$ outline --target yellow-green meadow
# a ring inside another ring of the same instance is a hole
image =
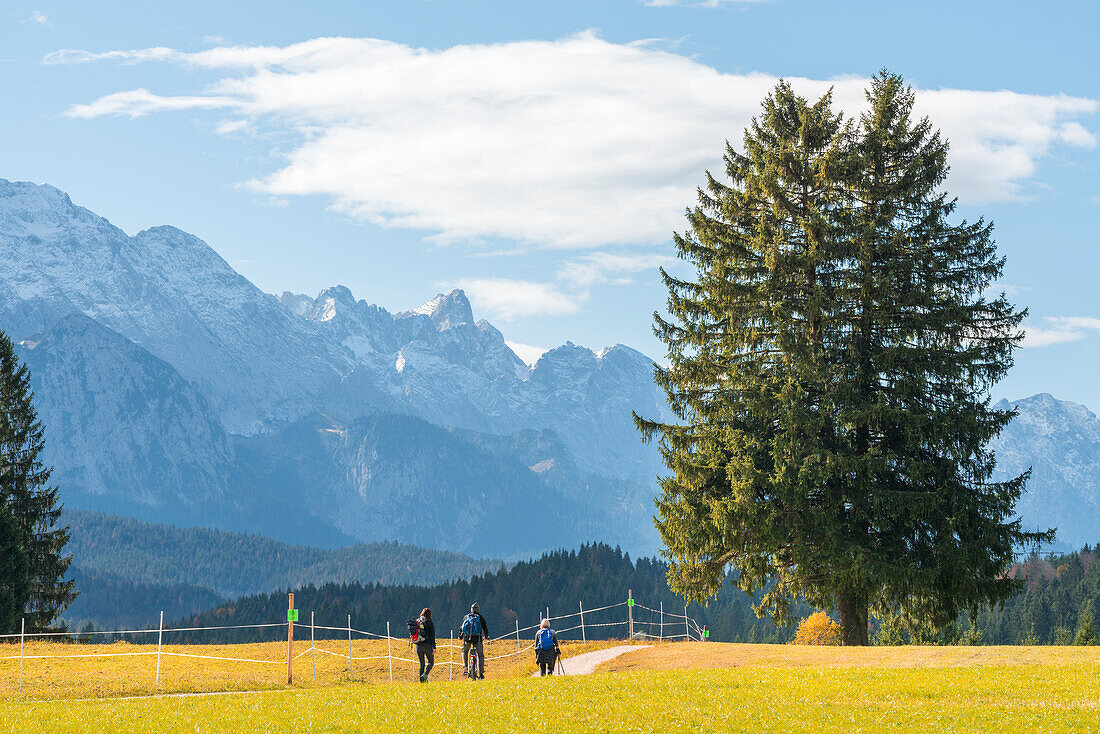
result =
[[[9,696],[0,703],[0,731],[23,732],[235,732],[504,732],[533,730],[557,732],[977,732],[1087,732],[1100,730],[1100,650],[1093,648],[871,648],[862,650],[738,645],[665,644],[625,654],[588,676],[534,679],[529,676],[529,653],[520,672],[497,665],[499,678],[476,683],[442,678],[430,684],[332,681],[315,686],[308,680],[289,689],[267,681],[265,690],[220,695],[88,700],[23,700]]]

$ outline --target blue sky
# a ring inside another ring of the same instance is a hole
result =
[[[168,222],[202,237],[263,290],[312,293],[336,282],[391,310],[410,309],[446,287],[465,286],[476,308],[519,344],[551,347],[568,340],[595,348],[621,341],[660,358],[648,316],[665,301],[654,268],[672,256],[670,238],[707,167],[715,168],[725,137],[734,142],[775,77],[789,77],[807,95],[835,85],[840,105],[858,112],[862,80],[882,67],[902,73],[918,88],[918,105],[953,141],[951,189],[961,197],[963,216],[992,218],[1007,264],[1003,285],[1029,312],[1029,344],[996,395],[1014,398],[1044,391],[1100,409],[1100,300],[1095,289],[1100,267],[1100,74],[1095,34],[1100,15],[1095,3],[921,2],[795,2],[458,2],[406,0],[400,3],[185,2],[7,3],[0,13],[0,80],[7,102],[0,120],[0,178],[50,182],[129,232]]]

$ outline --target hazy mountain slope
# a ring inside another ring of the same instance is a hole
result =
[[[178,620],[224,602],[226,598],[204,587],[182,583],[162,583],[133,579],[127,571],[124,575],[102,573],[77,567],[73,569],[71,576],[80,592],[76,599],[63,613],[62,621],[77,631],[89,622],[97,629],[148,629],[157,627],[160,611],[165,613],[166,627]],[[128,636],[127,640],[144,643],[155,642],[155,636],[150,640]],[[96,637],[97,643],[104,640]]]
[[[19,354],[30,369],[36,407],[45,430],[46,462],[54,467],[53,481],[64,488],[64,498],[70,507],[124,507],[138,515],[187,518],[199,517],[207,507],[228,506],[243,509],[236,487],[240,484],[234,449],[205,398],[168,364],[84,315],[74,314],[63,317],[37,342],[20,344]]]
[[[427,584],[441,583],[499,569],[502,561],[476,559],[464,555],[394,543],[357,544],[333,549],[324,549],[283,543],[264,536],[193,527],[182,528],[153,524],[97,512],[66,512],[72,535],[73,565],[88,573],[120,577],[152,584],[176,584],[201,588],[226,598],[326,582],[344,583]],[[102,618],[107,609],[88,616]]]
[[[594,535],[630,540],[629,525],[604,498],[580,498],[549,482],[509,452],[487,451],[461,433],[435,426],[415,417],[398,415],[366,417],[344,423],[318,414],[276,433],[238,439],[238,452],[247,471],[275,493],[298,498],[303,510],[355,537],[391,539],[407,543],[474,554],[516,558],[560,543],[574,543]]]
[[[1044,528],[1057,527],[1059,541],[1072,547],[1100,542],[1100,419],[1082,405],[1060,400],[1044,393],[1010,403],[1019,413],[993,445],[998,461],[998,477],[1015,476],[1031,467],[1032,475],[1026,491],[1016,508],[1028,526]]]
[[[20,343],[18,353],[31,371],[31,384],[46,440],[45,461],[53,468],[52,481],[62,489],[62,499],[68,508],[117,512],[155,522],[204,525],[247,531],[261,530],[279,538],[329,546],[353,541],[333,527],[299,511],[296,500],[271,494],[240,469],[234,447],[205,398],[170,365],[90,318],[75,313],[61,318],[39,341]]]

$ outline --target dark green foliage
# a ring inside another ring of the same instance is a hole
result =
[[[667,564],[645,558],[632,563],[628,555],[602,544],[592,544],[571,552],[561,551],[474,578],[433,587],[330,584],[295,588],[295,602],[305,621],[312,610],[319,625],[337,626],[345,624],[350,613],[354,628],[377,633],[383,631],[388,620],[396,637],[404,630],[404,621],[426,606],[431,607],[440,636],[457,627],[472,602],[479,602],[493,636],[505,635],[511,630],[537,623],[548,606],[552,617],[576,612],[581,601],[588,610],[625,601],[628,589],[632,589],[637,603],[656,610],[663,601],[668,613],[683,614],[683,600],[667,588]],[[711,641],[787,642],[790,633],[762,623],[752,611],[752,599],[733,588],[725,590],[707,609],[692,604],[688,614],[712,629]],[[182,624],[202,626],[261,623],[285,620],[287,597],[283,592],[242,598],[186,620]],[[196,642],[224,639],[245,640],[274,639],[275,631],[247,631],[186,635]],[[636,631],[659,634],[659,616],[635,606]],[[590,639],[626,637],[625,625],[587,628]],[[585,615],[587,625],[626,619],[625,606],[612,611]],[[666,620],[666,634],[683,633],[683,621]],[[580,639],[580,629],[563,634],[562,639]],[[555,625],[560,629],[580,623],[575,619]]]
[[[0,513],[0,630],[7,632],[19,630],[20,624],[30,593],[29,563],[22,545],[23,538],[17,519],[9,513]]]
[[[1100,596],[1100,567],[1095,550],[1087,547],[1081,551],[1042,558],[1035,556],[1011,566],[1008,573],[1020,582],[1022,590],[1002,603],[982,609],[977,618],[985,644],[1052,644],[1065,645],[1073,643],[1079,634],[1082,641],[1091,637],[1095,641],[1093,614]]]
[[[939,629],[961,613],[1010,597],[1018,583],[1002,575],[1015,547],[1050,537],[1022,531],[1012,512],[1027,475],[1004,482],[990,482],[995,460],[986,447],[1014,415],[991,406],[987,391],[1010,367],[1022,317],[1004,297],[985,297],[1003,268],[986,222],[951,223],[956,204],[940,188],[947,174],[947,145],[927,120],[912,119],[913,95],[898,76],[882,73],[871,82],[868,111],[853,123],[833,113],[830,94],[811,104],[780,82],[744,135],[744,154],[727,145],[725,182],[710,176],[676,243],[680,257],[696,267],[693,281],[664,274],[671,320],[657,315],[655,331],[668,347],[668,367],[654,371],[680,423],[664,424],[637,418],[645,438],[658,438],[669,475],[661,480],[658,527],[671,560],[671,588],[700,603],[718,592],[732,567],[743,590],[763,593],[759,608],[781,622],[789,621],[791,603],[800,598],[818,608],[837,608],[847,644],[867,644],[869,610],[914,616]]]
[[[1083,605],[1078,620],[1078,625],[1074,640],[1074,645],[1088,646],[1096,644],[1097,640],[1094,625],[1094,617],[1091,605],[1091,600],[1087,600]]]
[[[72,558],[62,553],[69,537],[67,528],[58,526],[63,506],[58,503],[58,489],[48,485],[51,470],[41,464],[40,455],[44,447],[43,433],[34,408],[28,370],[15,355],[13,342],[0,331],[0,514],[4,519],[0,526],[0,543],[23,555],[25,563],[14,557],[2,564],[4,576],[0,581],[5,588],[6,606],[24,606],[20,616],[25,616],[28,630],[46,630],[76,596],[73,581],[63,580]],[[8,630],[14,629],[12,618],[3,618]]]

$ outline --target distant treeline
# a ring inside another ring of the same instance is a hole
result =
[[[666,612],[683,615],[684,601],[667,588],[665,563],[647,558],[631,561],[629,554],[603,544],[584,545],[578,550],[549,553],[537,560],[517,563],[514,567],[432,587],[341,584],[309,585],[295,589],[295,605],[300,611],[299,624],[307,623],[313,611],[318,625],[344,626],[350,613],[353,628],[377,633],[385,631],[387,620],[395,637],[404,635],[406,619],[416,616],[423,607],[431,607],[439,635],[457,628],[472,602],[478,602],[494,637],[515,629],[537,623],[548,607],[552,617],[577,612],[579,601],[589,610],[626,601],[628,590],[632,590],[636,603],[659,611],[662,601]],[[711,629],[711,640],[786,642],[792,633],[754,615],[751,599],[735,587],[728,587],[706,608],[691,604],[688,614]],[[182,625],[207,626],[277,622],[286,619],[287,595],[281,592],[248,596],[185,619]],[[624,626],[599,627],[595,624],[626,619],[626,607],[586,615],[588,638],[626,637]],[[269,630],[228,631],[215,638],[207,632],[188,637],[195,642],[219,640],[247,641],[273,639],[280,634]],[[635,605],[635,630],[659,635],[658,616]],[[683,620],[667,617],[665,631],[669,635],[684,633]],[[556,623],[557,628],[571,627],[579,622],[575,619]],[[580,638],[580,630],[564,635],[565,639]]]
[[[88,571],[78,567],[70,574],[81,593],[63,615],[63,621],[70,630],[99,629],[142,629],[156,626],[160,611],[165,611],[166,620],[208,609],[225,601],[224,597],[204,587],[178,583],[159,584],[121,578],[115,575]],[[143,641],[142,638],[126,638],[132,641]]]
[[[427,549],[394,542],[379,542],[327,549],[287,544],[263,536],[198,527],[176,528],[98,512],[66,511],[64,518],[72,533],[67,549],[74,554],[73,564],[86,574],[105,575],[156,585],[184,585],[204,587],[223,599],[301,585],[313,581],[435,584],[500,568],[501,560],[477,559],[458,553]],[[93,613],[102,607],[93,605]]]
[[[979,616],[977,625],[985,644],[1072,644],[1080,632],[1084,632],[1086,640],[1100,601],[1100,545],[1095,550],[1086,545],[1081,551],[1044,557],[1034,556],[1027,560],[1013,565],[1009,574],[1024,581],[1025,589],[1000,606],[984,610]]]
[[[667,589],[665,563],[645,557],[632,562],[629,555],[603,544],[591,544],[574,551],[561,551],[474,578],[431,587],[346,584],[309,585],[295,589],[301,625],[314,611],[318,625],[343,626],[351,613],[354,628],[381,633],[389,620],[394,636],[403,636],[405,620],[416,615],[424,605],[432,608],[440,635],[457,626],[473,601],[479,602],[494,636],[537,622],[548,606],[552,616],[573,613],[581,601],[587,610],[624,601],[631,588],[637,604],[657,609],[663,601],[666,612],[683,614],[683,600]],[[938,630],[900,630],[897,622],[875,620],[871,640],[880,644],[915,642],[926,644],[1066,644],[1097,639],[1092,619],[1100,599],[1100,552],[1087,547],[1081,551],[1042,558],[1036,556],[1013,566],[1008,573],[1024,582],[1021,591],[1003,605],[981,610],[974,628],[964,613],[954,625]],[[692,604],[688,614],[710,628],[712,641],[787,643],[793,636],[793,629],[775,627],[770,620],[755,617],[751,599],[730,582],[707,608]],[[204,626],[274,622],[286,620],[286,592],[247,596],[184,619],[180,626]],[[276,638],[275,631],[230,631],[217,638],[244,641]],[[654,614],[635,606],[635,630],[658,634]],[[586,616],[587,625],[625,619],[625,607]],[[588,627],[589,638],[625,637],[625,627]],[[666,634],[680,634],[682,622],[666,618]],[[213,641],[208,632],[191,637],[193,642]],[[577,624],[575,619],[555,624],[559,629]],[[796,612],[803,617],[813,610],[803,605]]]

